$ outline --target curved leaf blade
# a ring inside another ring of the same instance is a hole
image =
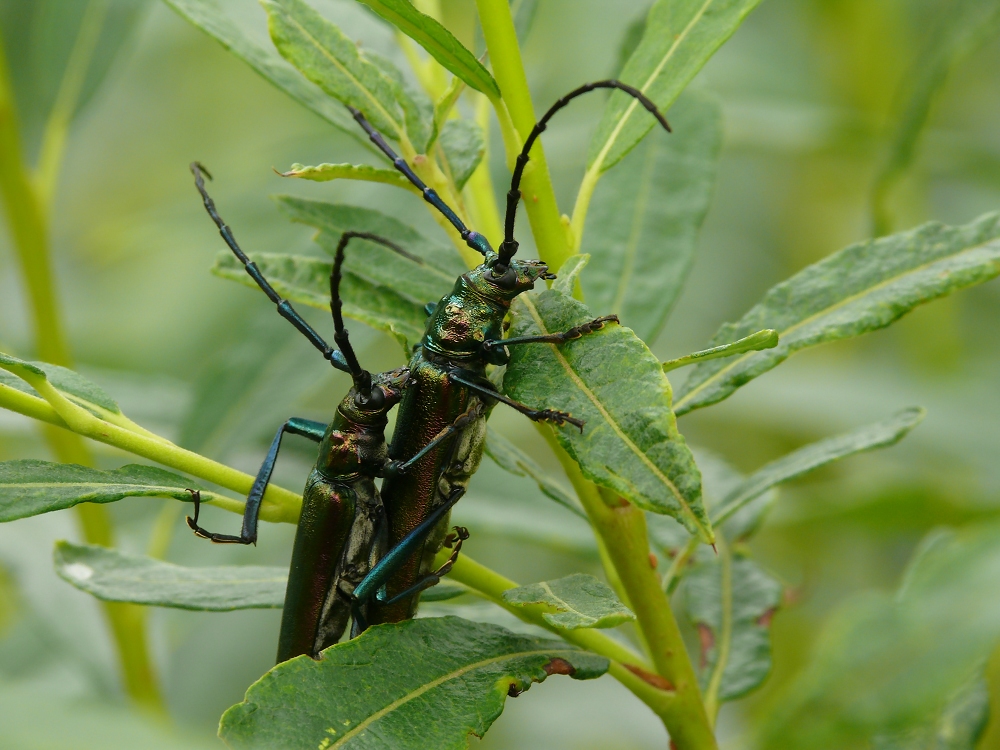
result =
[[[91,545],[77,545],[64,541],[57,541],[54,551],[54,562],[57,573],[70,584],[102,600],[203,611],[229,611],[242,609],[279,608],[283,606],[288,573],[285,568],[254,566],[221,566],[198,568],[187,568],[147,557],[127,554],[113,549]]]
[[[405,189],[418,194],[419,192],[402,174],[395,170],[379,168],[368,165],[337,164],[325,163],[314,166],[306,166],[295,162],[287,172],[282,172],[280,176],[304,179],[319,182],[346,179],[382,183]]]
[[[719,556],[696,564],[685,577],[683,587],[685,614],[698,629],[701,648],[699,680],[706,697],[706,704],[717,708],[720,703],[738,698],[758,688],[771,669],[770,625],[772,617],[782,601],[782,585],[746,556],[733,554],[726,545],[722,545]]]
[[[341,284],[344,315],[392,334],[408,352],[422,338],[427,315],[421,306],[388,288],[374,285],[350,272],[344,272]],[[274,254],[249,254],[279,294],[294,302],[330,311],[329,279],[332,268],[332,262],[310,257]],[[230,253],[221,251],[211,271],[216,275],[258,289],[256,283],[247,275],[241,262]]]
[[[222,9],[218,0],[165,0],[177,13],[215,39],[273,85],[314,113],[360,142],[370,149],[374,148],[348,113],[339,102],[330,98],[318,87],[306,80],[289,64],[272,50],[259,44],[244,33]]]
[[[443,66],[472,88],[496,100],[500,95],[499,87],[491,74],[446,28],[433,18],[422,13],[406,0],[358,0],[418,43]]]
[[[721,138],[721,115],[717,103],[706,97],[685,95],[670,114],[675,133],[668,138],[651,138],[598,185],[589,211],[581,251],[592,256],[582,283],[589,304],[597,310],[615,313],[645,341],[652,342],[661,329],[682,288],[693,261],[699,232],[711,199]]]
[[[457,189],[461,191],[482,160],[485,153],[485,143],[482,131],[478,124],[470,120],[456,119],[446,121],[441,129],[438,141],[442,151],[446,168]]]
[[[502,711],[506,695],[522,691],[551,674],[569,674],[577,679],[592,679],[608,669],[608,660],[553,640],[523,636],[491,625],[447,617],[419,619],[372,627],[356,639],[326,649],[320,662],[303,656],[278,665],[248,690],[244,702],[227,710],[220,723],[220,736],[232,748],[360,748],[465,750],[470,735],[482,736]]]
[[[713,514],[713,523],[721,524],[735,516],[750,503],[776,485],[803,475],[818,468],[855,454],[893,445],[897,443],[922,421],[926,413],[924,409],[916,407],[901,411],[889,419],[807,445],[784,456],[766,465],[745,480],[722,499],[718,512]]]
[[[975,750],[985,733],[990,717],[990,703],[989,684],[984,674],[976,674],[974,678],[955,692],[939,715],[924,726],[888,735],[879,735],[872,738],[872,750],[925,750],[930,747],[936,750]]]
[[[552,625],[564,629],[593,628],[611,628],[635,619],[635,615],[620,601],[611,588],[591,575],[577,573],[559,579],[522,586],[503,592],[503,599],[508,604],[516,606],[545,605],[554,611],[542,613],[542,618]]]
[[[72,507],[82,502],[105,503],[114,502],[127,497],[163,497],[189,501],[191,497],[186,488],[200,489],[192,480],[156,467],[132,464],[110,471],[99,470],[72,464],[60,464],[31,459],[0,462],[0,522],[6,522]],[[209,491],[202,491],[203,500],[224,500],[233,505],[239,505],[236,501]]]
[[[302,0],[261,0],[268,15],[271,38],[281,55],[311,81],[336,100],[362,111],[374,126],[397,140],[405,138],[404,120],[396,99],[393,85],[376,66],[362,57],[353,41],[344,35],[338,27],[326,19]]]
[[[568,426],[553,431],[561,446],[580,464],[583,474],[593,482],[610,489],[641,508],[674,516],[693,534],[710,543],[713,537],[701,496],[701,477],[671,410],[671,388],[658,361],[630,329],[611,324],[598,331],[562,345],[534,344],[511,347],[511,360],[504,377],[504,391],[514,398],[533,406],[564,410],[586,421],[582,434]],[[521,295],[512,307],[511,337],[563,331],[593,319],[592,313],[581,303],[552,288],[539,294]],[[622,386],[621,372],[631,373],[627,389]]]
[[[623,69],[620,78],[643,92],[663,111],[667,110],[695,75],[715,52],[736,30],[761,0],[658,0],[650,10],[642,40]],[[635,100],[620,92],[613,92],[588,151],[588,171],[603,172],[615,165],[650,131],[656,121]]]
[[[964,226],[954,227],[932,222],[910,231],[875,240],[854,244],[803,270],[769,290],[761,301],[737,322],[724,324],[711,342],[714,346],[730,343],[761,328],[774,328],[781,338],[776,348],[698,365],[680,389],[674,406],[677,415],[721,401],[747,382],[769,370],[800,349],[873,331],[887,326],[917,306],[966,287],[987,281],[1000,274],[1000,213],[990,213]]]
[[[97,385],[72,370],[45,362],[27,361],[0,352],[0,367],[7,372],[0,372],[0,383],[37,397],[41,397],[36,391],[17,375],[20,368],[43,377],[57,390],[73,402],[101,418],[118,416],[122,415],[120,408],[113,398]]]

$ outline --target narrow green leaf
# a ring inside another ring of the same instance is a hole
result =
[[[635,615],[620,601],[611,588],[591,575],[577,573],[556,580],[526,585],[503,592],[503,601],[514,606],[545,605],[554,611],[542,613],[543,619],[554,626],[565,629],[592,628],[611,628],[635,619]]]
[[[589,480],[614,491],[641,508],[677,517],[691,533],[711,542],[712,533],[701,497],[700,475],[671,410],[671,389],[658,361],[628,327],[610,324],[598,331],[562,345],[534,344],[513,347],[502,387],[511,397],[535,407],[562,409],[585,421],[582,433],[569,425],[554,430],[557,440],[580,465]],[[512,307],[511,337],[563,331],[592,319],[594,315],[581,303],[552,288],[539,294],[521,295]],[[623,387],[621,372],[629,372],[627,387]]]
[[[872,750],[975,750],[983,736],[990,718],[990,702],[989,685],[982,673],[977,673],[973,679],[958,689],[939,716],[925,726],[891,734],[877,736],[872,739]]]
[[[558,270],[557,278],[550,287],[564,294],[568,295],[572,295],[583,270],[587,267],[591,258],[590,254],[580,253],[571,256],[565,260]]]
[[[500,627],[449,617],[409,620],[398,624],[374,626],[356,639],[326,649],[318,662],[303,656],[278,665],[248,690],[244,702],[229,709],[222,717],[219,734],[231,748],[391,748],[395,750],[465,750],[471,734],[481,738],[501,712],[507,695],[522,691],[551,674],[569,674],[577,679],[590,679],[605,673],[609,661],[558,641],[515,634]]]
[[[644,340],[652,343],[661,329],[680,292],[692,264],[697,245],[699,231],[710,204],[721,137],[721,117],[718,105],[710,98],[686,94],[669,114],[675,132],[668,137],[651,138],[598,186],[593,197],[581,248],[593,257],[582,283],[589,305],[603,313],[615,313]]]
[[[811,750],[815,748],[865,747],[873,736],[925,727],[930,717],[939,716],[996,647],[1000,632],[1000,525],[992,523],[931,533],[917,551],[898,593],[864,592],[841,605],[825,622],[812,659],[775,697],[759,734],[758,747],[768,750]]]
[[[549,477],[549,473],[536,464],[532,459],[494,429],[488,429],[485,452],[498,466],[515,475],[528,477],[534,480],[542,492],[547,496],[580,517],[586,519],[587,517],[574,494]]]
[[[850,432],[807,445],[764,466],[731,491],[722,501],[718,512],[712,514],[714,524],[721,524],[737,515],[740,510],[774,486],[851,455],[893,445],[898,442],[923,420],[926,411],[921,408],[908,408],[886,420],[866,426]]]
[[[462,584],[451,582],[446,580],[440,582],[420,593],[420,602],[438,602],[451,600],[470,593],[470,589]]]
[[[674,404],[677,415],[721,401],[745,383],[775,367],[794,352],[813,345],[855,336],[887,326],[918,305],[1000,275],[1000,213],[991,213],[965,226],[952,227],[933,222],[903,233],[850,246],[805,269],[771,289],[739,322],[724,324],[711,342],[715,345],[728,344],[761,328],[773,328],[779,332],[780,342],[776,348],[698,365],[682,386]]]
[[[766,329],[750,335],[730,344],[721,345],[697,352],[675,359],[663,362],[662,368],[666,372],[703,361],[728,357],[752,351],[758,351],[776,347],[779,341],[779,337],[776,330]]]
[[[0,367],[7,372],[0,372],[0,383],[37,397],[41,396],[17,375],[19,369],[44,376],[54,388],[76,404],[83,407],[96,416],[122,415],[119,406],[103,389],[72,370],[43,362],[29,362],[0,352]]]
[[[783,587],[748,557],[733,554],[725,545],[717,558],[698,563],[687,574],[682,585],[686,615],[698,629],[701,651],[699,679],[708,704],[717,707],[720,703],[741,697],[759,686],[771,669],[770,629],[771,618],[781,602]]]
[[[511,14],[513,18],[516,36],[520,47],[523,48],[530,34],[537,13],[538,5],[538,0],[511,0],[510,4]]]
[[[401,173],[393,169],[387,169],[379,168],[368,165],[334,164],[325,163],[314,166],[306,166],[297,163],[292,165],[289,171],[281,173],[283,177],[294,177],[319,182],[331,181],[338,179],[346,179],[382,183],[405,189],[418,194],[420,192]]]
[[[142,465],[127,465],[116,470],[106,471],[70,464],[60,464],[31,459],[0,462],[0,522],[6,522],[72,507],[83,502],[105,503],[114,502],[126,497],[161,497],[190,500],[190,495],[185,488],[199,489],[199,485],[192,480],[158,468]],[[225,497],[203,489],[202,496],[206,501]]]
[[[330,96],[363,112],[374,126],[396,140],[405,139],[404,120],[395,96],[394,86],[375,65],[361,57],[356,45],[337,28],[302,0],[261,0],[268,14],[271,38],[281,55]]]
[[[925,48],[918,51],[912,69],[902,77],[902,91],[895,97],[901,105],[895,113],[895,128],[890,138],[887,156],[875,179],[872,194],[872,213],[876,237],[886,234],[892,230],[892,216],[887,202],[891,191],[912,165],[936,95],[945,83],[951,70],[963,59],[967,57],[986,42],[995,38],[1000,24],[1000,8],[994,2],[968,2],[952,3],[940,8],[934,32]]]
[[[420,12],[408,0],[359,0],[388,22],[413,39],[443,66],[471,87],[493,99],[500,97],[499,87],[489,71],[445,28],[436,20]]]
[[[286,568],[253,566],[221,566],[198,568],[184,567],[142,556],[132,555],[109,548],[58,541],[54,550],[54,562],[57,573],[70,584],[102,600],[203,611],[223,611],[260,608],[282,608],[284,600],[288,573]]]
[[[325,95],[321,89],[303,78],[296,70],[271,49],[259,44],[244,33],[220,6],[219,0],[165,0],[177,13],[215,39],[241,59],[264,78],[298,102],[342,131],[348,134],[369,148],[373,148],[367,138],[341,104]]]
[[[669,108],[694,76],[715,52],[735,31],[761,0],[658,0],[650,10],[642,40],[623,69],[620,79],[638,88],[663,111]],[[622,159],[653,127],[655,120],[633,99],[620,92],[614,92],[610,97],[600,124],[589,147],[588,170],[605,171]]]
[[[421,306],[388,288],[375,285],[346,270],[341,285],[344,315],[390,333],[399,341],[407,353],[422,337],[427,315]],[[310,257],[273,254],[250,254],[251,259],[279,293],[291,301],[326,310],[330,309],[329,279],[332,268],[332,262]],[[257,285],[246,273],[242,263],[230,253],[223,251],[217,257],[212,272],[221,277],[233,280],[255,289]]]
[[[362,58],[374,64],[382,73],[392,86],[394,98],[403,110],[406,132],[416,153],[426,153],[434,130],[434,105],[423,89],[408,80],[394,63],[386,57],[369,49],[359,49]]]
[[[445,122],[441,129],[438,142],[444,154],[448,172],[458,190],[462,189],[481,161],[485,152],[485,144],[481,128],[472,120],[454,119]]]

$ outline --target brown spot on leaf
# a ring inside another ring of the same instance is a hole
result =
[[[623,666],[629,671],[647,683],[658,689],[666,691],[673,691],[674,687],[667,679],[657,674],[651,673],[633,664],[623,663]]]
[[[655,570],[658,566],[658,558],[652,551],[649,555],[649,560],[651,568]]]
[[[700,641],[700,666],[703,670],[707,665],[707,654],[714,646],[714,633],[705,623],[699,623],[697,627]]]
[[[522,691],[518,687],[516,683],[512,682],[509,686],[508,691],[508,696],[512,698],[516,698],[520,695]]]
[[[756,623],[758,625],[765,628],[769,627],[773,618],[775,612],[775,608],[771,608],[757,618]]]
[[[559,674],[560,675],[571,675],[575,674],[575,669],[570,663],[563,659],[559,658],[554,658],[543,667],[543,668],[547,675]]]

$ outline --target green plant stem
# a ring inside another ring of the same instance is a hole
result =
[[[505,609],[522,620],[546,629],[580,647],[611,659],[609,673],[618,680],[659,715],[667,710],[668,705],[674,701],[674,693],[661,687],[652,670],[638,655],[608,636],[594,629],[583,629],[568,630],[554,627],[542,617],[542,613],[548,611],[543,605],[532,605],[525,607],[509,605],[503,598],[503,592],[519,585],[515,582],[462,555],[456,562],[448,577],[469,587],[478,595]],[[444,550],[439,556],[439,561],[442,565],[450,553]]]
[[[550,429],[540,425],[539,429],[556,454],[575,489],[593,527],[604,547],[636,618],[636,625],[658,674],[669,683],[676,697],[660,715],[677,750],[701,750],[718,748],[701,696],[696,675],[677,623],[652,561],[644,512],[612,493],[597,487],[583,477],[578,465],[557,443]]]
[[[69,367],[72,363],[56,304],[49,249],[46,208],[53,191],[70,118],[82,84],[78,67],[68,70],[43,139],[40,185],[32,180],[24,164],[15,104],[8,74],[5,51],[0,43],[0,185],[8,226],[28,293],[38,357],[51,363]],[[137,605],[105,602],[101,604],[115,644],[125,691],[136,704],[155,713],[166,713],[148,648],[145,609]],[[87,543],[111,547],[114,542],[113,526],[107,509],[100,505],[82,504],[75,511],[82,536]],[[78,436],[47,426],[42,432],[56,458],[60,461],[92,465],[90,451]],[[93,2],[86,11],[82,28],[70,58],[85,68],[93,49],[106,10],[100,2]]]
[[[477,6],[494,74],[502,92],[503,103],[522,142],[526,139],[536,122],[535,116],[508,0],[477,0]],[[572,252],[566,226],[561,219],[541,143],[537,141],[530,152],[531,159],[524,173],[521,189],[525,206],[541,258],[553,268],[559,268]],[[506,142],[508,163],[517,155],[511,153],[511,144]],[[498,117],[502,117],[498,103],[494,102]]]

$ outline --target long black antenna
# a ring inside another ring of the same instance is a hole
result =
[[[387,143],[382,135],[372,126],[361,112],[354,107],[348,106],[349,111],[371,140],[392,162],[395,168],[399,171],[415,186],[421,191],[423,198],[447,218],[469,247],[486,257],[493,255],[494,251],[484,236],[467,228],[460,218],[440,197],[435,190],[427,186],[413,171],[404,159],[398,156]]]
[[[358,393],[366,396],[372,389],[370,372],[361,367],[349,339],[349,335],[344,323],[342,312],[343,303],[340,294],[340,287],[345,250],[350,240],[355,238],[364,239],[380,244],[415,262],[422,264],[422,259],[408,252],[390,240],[371,233],[355,231],[344,231],[337,246],[330,278],[331,308],[335,330],[334,338],[342,352]]]
[[[594,90],[603,88],[620,90],[636,99],[654,116],[667,132],[672,132],[669,123],[653,102],[637,89],[617,80],[610,79],[584,84],[556,101],[535,125],[526,140],[517,158],[507,199],[505,218],[505,237],[499,248],[499,258],[496,266],[506,266],[519,247],[514,237],[514,224],[517,207],[520,199],[520,183],[525,166],[529,160],[529,153],[535,141],[546,128],[551,117],[575,98]]]
[[[307,338],[336,369],[350,373],[351,370],[342,353],[329,346],[325,341],[295,310],[289,302],[281,297],[268,282],[255,263],[249,259],[236,242],[231,230],[220,217],[213,201],[205,189],[203,174],[212,180],[211,175],[205,167],[198,162],[192,162],[190,168],[195,178],[195,184],[203,199],[206,210],[219,229],[220,234],[232,251],[243,264],[248,274],[276,306],[279,313]]]

